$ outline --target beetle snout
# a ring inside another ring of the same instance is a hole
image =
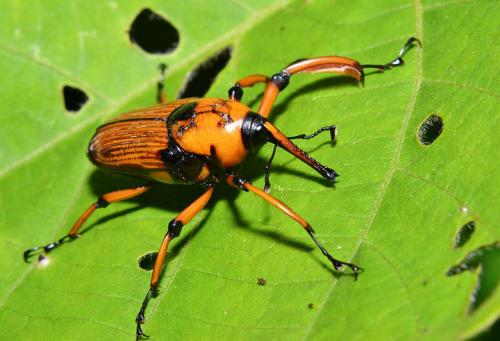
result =
[[[324,177],[328,180],[333,182],[334,184],[336,181],[336,177],[340,176],[339,175],[336,171],[328,167],[325,167]]]

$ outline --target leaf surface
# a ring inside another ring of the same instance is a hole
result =
[[[351,57],[365,64],[384,63],[393,59],[408,36],[418,36],[425,46],[408,51],[405,67],[367,76],[364,87],[342,78],[319,75],[296,75],[275,106],[272,119],[288,136],[312,132],[325,125],[336,124],[340,133],[333,148],[325,137],[299,143],[319,161],[336,169],[342,175],[334,188],[327,186],[308,167],[280,151],[273,165],[271,192],[309,220],[321,242],[337,257],[361,265],[365,270],[355,282],[351,276],[338,276],[298,225],[253,195],[221,186],[210,206],[188,225],[171,249],[158,297],[149,303],[144,331],[155,339],[179,338],[234,339],[451,339],[474,336],[499,318],[498,283],[493,283],[490,296],[471,314],[467,313],[471,295],[477,284],[478,270],[450,277],[445,273],[471,251],[498,240],[499,175],[498,170],[499,65],[495,62],[500,51],[497,41],[499,3],[495,1],[256,1],[206,2],[192,0],[179,2],[147,1],[147,6],[169,20],[181,33],[179,49],[168,55],[149,55],[128,41],[127,31],[135,16],[146,6],[138,1],[77,2],[51,1],[36,3],[5,1],[0,5],[1,126],[0,131],[0,339],[132,339],[135,334],[134,320],[149,283],[150,273],[137,267],[137,258],[158,248],[170,220],[201,193],[200,188],[185,186],[159,186],[138,199],[115,204],[94,214],[80,238],[51,253],[47,267],[22,262],[22,250],[60,238],[89,204],[106,191],[133,186],[138,181],[96,170],[85,157],[85,148],[96,127],[108,118],[123,111],[153,104],[159,63],[167,63],[166,89],[171,99],[182,86],[186,73],[225,46],[233,46],[231,59],[207,94],[223,98],[234,81],[251,73],[273,74],[297,58],[336,54]],[[78,114],[65,113],[61,93],[63,85],[77,86],[86,92],[91,99]],[[431,145],[424,146],[416,140],[419,125],[431,114],[442,116],[444,131]],[[271,151],[268,145],[243,165],[242,173],[262,188],[264,163]],[[459,228],[473,219],[476,231],[464,246],[455,250],[452,243]],[[257,110],[261,86],[246,90],[243,100]],[[258,286],[258,277],[266,279],[266,286]]]

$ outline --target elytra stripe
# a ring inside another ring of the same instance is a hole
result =
[[[159,157],[159,151],[168,147],[167,129],[164,120],[156,118],[146,118],[134,118],[111,122],[103,126],[99,127],[89,146],[89,155],[92,161],[99,166],[136,173],[140,172],[147,169],[165,169],[164,163]]]

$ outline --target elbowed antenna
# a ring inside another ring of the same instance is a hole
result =
[[[328,180],[334,182],[339,175],[334,170],[323,165],[309,155],[292,142],[271,123],[268,121],[264,121],[264,126],[268,133],[272,136],[274,140],[273,142],[311,167]]]

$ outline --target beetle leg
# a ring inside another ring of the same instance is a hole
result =
[[[272,107],[280,91],[284,90],[289,83],[290,78],[293,74],[300,73],[335,73],[355,78],[359,81],[363,82],[364,78],[363,68],[376,68],[381,71],[384,71],[403,64],[402,57],[411,46],[415,43],[421,45],[419,40],[412,37],[406,42],[397,58],[392,62],[382,65],[374,65],[370,64],[362,65],[358,62],[350,58],[334,56],[329,56],[306,59],[301,59],[289,65],[280,72],[272,76],[267,83],[258,112],[262,116],[266,118],[269,116]]]
[[[335,73],[347,76],[351,76],[359,81],[363,81],[364,76],[362,66],[356,61],[350,58],[334,56],[328,56],[299,60],[291,64],[278,73],[274,74],[267,83],[258,112],[262,116],[266,118],[269,116],[272,107],[279,93],[288,86],[290,78],[293,74],[305,72],[306,73],[317,73],[321,72],[330,73]]]
[[[226,179],[227,183],[234,187],[238,188],[243,180],[242,186],[248,191],[252,192],[266,201],[296,221],[301,225],[321,251],[328,259],[336,270],[340,270],[343,266],[347,266],[353,271],[355,278],[363,269],[354,264],[338,260],[333,257],[314,236],[314,231],[310,224],[289,207],[281,201],[275,198],[269,194],[252,185],[251,183],[233,175],[228,175]]]
[[[247,87],[251,87],[258,83],[269,83],[269,77],[259,74],[254,74],[243,78],[236,82],[235,85],[228,90],[228,95],[231,100],[241,101],[243,94],[242,88]]]
[[[167,67],[166,64],[161,63],[159,66],[160,72],[160,76],[157,82],[157,93],[156,97],[157,103],[162,104],[168,102],[167,97],[164,91],[164,89],[165,71]]]
[[[147,337],[142,330],[141,324],[143,324],[145,320],[144,314],[151,296],[156,294],[160,275],[165,261],[169,244],[171,240],[179,236],[182,228],[185,225],[205,207],[212,195],[214,190],[214,185],[208,185],[208,189],[199,197],[172,220],[170,221],[167,232],[162,242],[156,259],[150,283],[150,287],[146,295],[136,319],[136,338]]]
[[[120,190],[107,193],[99,197],[98,200],[85,210],[75,223],[70,231],[63,237],[52,243],[42,246],[35,247],[24,251],[23,256],[26,263],[32,254],[32,253],[41,250],[46,253],[47,253],[58,247],[66,240],[76,238],[79,230],[85,222],[93,213],[97,208],[105,208],[111,203],[128,199],[141,195],[151,188],[151,185],[134,188],[121,190]]]
[[[291,75],[296,73],[303,72],[315,73],[316,72],[332,72],[351,76],[359,80],[363,80],[363,70],[361,66],[358,62],[348,58],[342,57],[330,56],[308,59],[301,59],[291,64],[281,71],[270,78],[264,75],[258,74],[251,75],[241,79],[234,86],[229,89],[228,94],[230,99],[240,101],[243,95],[242,87],[250,87],[258,83],[266,83],[266,87],[259,110],[259,114],[267,118],[278,93],[287,86]]]
[[[382,65],[374,64],[364,64],[362,65],[363,69],[366,68],[375,68],[382,72],[392,69],[393,67],[400,66],[404,64],[404,62],[402,58],[406,53],[414,44],[414,43],[421,47],[422,43],[416,38],[412,37],[407,40],[407,41],[400,51],[399,55],[392,61],[388,63]]]

